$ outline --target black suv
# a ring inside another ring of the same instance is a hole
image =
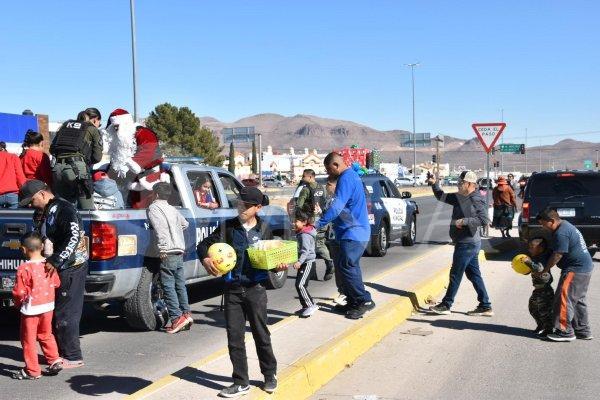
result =
[[[548,206],[556,209],[561,218],[568,221],[577,227],[582,233],[591,255],[595,254],[600,244],[600,173],[591,171],[557,171],[549,172],[534,173],[528,180],[524,196],[521,216],[519,222],[519,234],[524,241],[537,236],[549,237],[549,233],[543,231],[536,219],[536,215],[544,208]]]

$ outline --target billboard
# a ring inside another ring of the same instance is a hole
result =
[[[247,143],[255,141],[255,129],[254,125],[249,127],[243,127],[223,128],[221,132],[222,136],[223,143],[227,144],[232,143]]]
[[[414,134],[416,137],[416,147],[431,147],[431,135],[428,131],[427,133],[418,133]],[[408,147],[413,148],[413,133],[400,133],[400,147]]]

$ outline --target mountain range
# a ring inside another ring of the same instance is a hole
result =
[[[400,135],[410,131],[400,130],[383,131],[350,121],[332,119],[311,115],[299,114],[289,117],[277,114],[266,113],[247,117],[231,123],[223,122],[208,116],[200,118],[202,125],[207,127],[220,137],[222,128],[231,127],[243,127],[254,126],[257,133],[262,133],[262,147],[272,146],[274,152],[287,153],[290,147],[294,147],[296,151],[306,148],[327,152],[335,148],[354,146],[380,149],[383,161],[396,162],[401,159],[405,165],[412,164],[413,152],[411,148],[400,147]],[[565,139],[553,145],[527,147],[527,156],[519,154],[503,154],[504,170],[523,171],[533,171],[543,169],[583,169],[583,160],[592,160],[595,164],[600,144],[569,139]],[[484,168],[486,157],[481,145],[475,137],[471,139],[462,139],[444,134],[444,143],[440,150],[440,157],[442,162],[473,169]],[[435,151],[435,147],[417,148],[417,163],[430,162]],[[491,156],[492,162],[501,160],[501,153],[497,152]]]

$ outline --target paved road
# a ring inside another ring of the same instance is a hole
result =
[[[0,384],[2,391],[0,398],[21,399],[78,399],[86,397],[120,398],[125,394],[131,393],[164,375],[175,371],[225,346],[226,340],[222,315],[219,310],[220,300],[220,286],[213,282],[191,286],[189,291],[193,314],[196,324],[191,331],[175,335],[169,335],[159,332],[138,332],[130,330],[117,310],[100,311],[88,308],[82,322],[82,344],[86,364],[84,368],[62,372],[58,377],[29,382],[13,381],[7,376],[21,364],[22,357],[18,338],[18,314],[14,312],[0,312]],[[367,279],[399,263],[420,255],[435,245],[449,241],[447,230],[449,208],[436,202],[432,197],[417,198],[421,211],[418,221],[418,244],[410,248],[393,246],[385,258],[363,258],[364,275]],[[284,288],[269,293],[269,322],[274,323],[290,315],[300,307],[293,286],[293,276]],[[311,293],[316,297],[329,297],[334,291],[333,281],[325,282],[319,281],[311,284]],[[319,270],[319,278],[323,273],[322,265]]]
[[[502,261],[488,261],[482,269],[496,315],[491,318],[466,316],[465,312],[476,307],[476,296],[471,284],[463,281],[451,316],[415,315],[391,333],[382,341],[315,394],[311,400],[455,399],[467,400],[492,399],[504,400],[521,399],[597,399],[600,391],[600,371],[599,367],[600,341],[600,281],[597,268],[589,289],[588,298],[592,329],[597,339],[590,341],[577,340],[572,343],[553,343],[534,338],[531,330],[536,326],[527,311],[527,304],[532,288],[530,279],[515,274],[509,266],[510,255],[505,254]],[[431,333],[426,336],[419,336],[415,329],[424,334]],[[600,265],[596,257],[596,267]]]

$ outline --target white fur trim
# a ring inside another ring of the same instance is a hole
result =
[[[129,168],[130,170],[136,174],[138,174],[142,172],[142,170],[141,166],[134,161],[130,158],[131,159],[126,160],[126,164]]]
[[[123,115],[118,115],[110,117],[110,120],[111,124],[119,125],[124,124],[132,124],[134,123],[133,118],[131,114],[121,114]]]

